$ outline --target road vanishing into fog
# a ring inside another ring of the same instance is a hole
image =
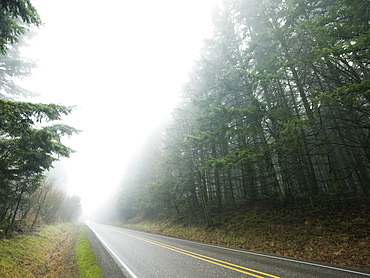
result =
[[[370,277],[370,274],[352,270],[342,269],[331,266],[327,266],[284,258],[227,248],[147,233],[130,230],[117,227],[89,222],[87,224],[93,232],[117,263],[123,274],[115,277],[154,278],[177,277],[181,278],[234,277],[254,277],[265,278],[288,277],[309,277],[322,278],[334,277],[338,278],[361,277]]]

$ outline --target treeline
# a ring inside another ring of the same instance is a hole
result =
[[[14,231],[19,232],[27,231],[41,225],[48,224],[54,224],[60,222],[72,222],[77,220],[82,211],[80,201],[82,200],[77,196],[70,196],[63,190],[56,187],[53,181],[45,178],[40,181],[26,181],[17,183],[10,195],[1,194],[0,199],[0,224],[1,222],[0,236],[10,236]]]
[[[214,12],[214,36],[206,40],[201,59],[197,62],[188,82],[184,88],[182,101],[174,111],[171,123],[150,138],[148,145],[126,173],[118,206],[126,219],[145,214],[195,213],[201,209],[208,225],[212,226],[211,208],[216,207],[221,211],[225,203],[236,206],[239,200],[254,200],[266,198],[279,203],[290,202],[302,197],[310,199],[312,206],[319,195],[361,194],[368,196],[370,189],[370,50],[370,2],[366,0],[282,0],[278,1],[258,0],[230,0]]]
[[[29,36],[31,26],[40,26],[41,22],[36,10],[28,0],[19,1],[2,1],[0,15],[0,151],[0,236],[9,236],[16,229],[20,228],[20,223],[27,223],[27,226],[33,226],[41,219],[48,223],[57,219],[69,220],[73,217],[71,212],[67,212],[67,207],[63,208],[69,202],[78,212],[79,200],[74,197],[69,198],[63,193],[59,193],[44,181],[44,174],[60,156],[67,157],[71,154],[72,150],[61,143],[61,138],[79,132],[75,129],[60,123],[62,116],[70,114],[73,108],[52,104],[38,104],[16,101],[15,97],[29,97],[32,93],[16,84],[15,79],[29,76],[35,65],[34,61],[22,58],[19,49],[22,42],[26,41]],[[49,124],[54,121],[57,124]]]

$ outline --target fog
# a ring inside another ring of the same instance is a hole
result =
[[[33,102],[56,103],[76,107],[74,112],[64,119],[64,123],[84,131],[62,142],[76,151],[70,158],[61,160],[49,174],[72,195],[77,195],[81,197],[85,216],[92,215],[103,202],[107,201],[118,187],[125,173],[125,168],[153,128],[169,116],[178,99],[181,88],[198,56],[204,40],[211,32],[211,16],[214,5],[220,1],[210,0],[173,1],[169,0],[149,1],[127,1],[109,0],[104,2],[87,0],[69,1],[38,0],[33,2],[37,9],[44,24],[40,29],[36,30],[38,34],[22,52],[24,57],[38,60],[38,68],[33,71],[33,75],[22,81],[22,86],[38,93],[39,97],[28,100]]]

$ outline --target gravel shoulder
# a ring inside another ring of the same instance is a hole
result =
[[[120,268],[117,261],[110,253],[95,234],[89,226],[87,226],[88,234],[88,239],[92,246],[92,250],[95,254],[97,261],[97,263],[102,270],[104,278],[111,278],[126,277],[130,277],[125,274],[125,270]]]

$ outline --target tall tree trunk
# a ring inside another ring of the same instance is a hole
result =
[[[206,183],[204,170],[202,171],[198,170],[197,179],[198,179],[199,189],[201,201],[204,217],[208,227],[213,227],[213,221],[210,210],[208,201],[207,192],[207,185]]]
[[[19,194],[15,204],[16,206],[14,210],[11,215],[11,219],[8,225],[5,230],[5,235],[9,235],[13,229],[15,221],[16,216],[18,212],[19,207],[21,202],[23,193],[24,193],[24,186],[21,185],[21,190]]]

